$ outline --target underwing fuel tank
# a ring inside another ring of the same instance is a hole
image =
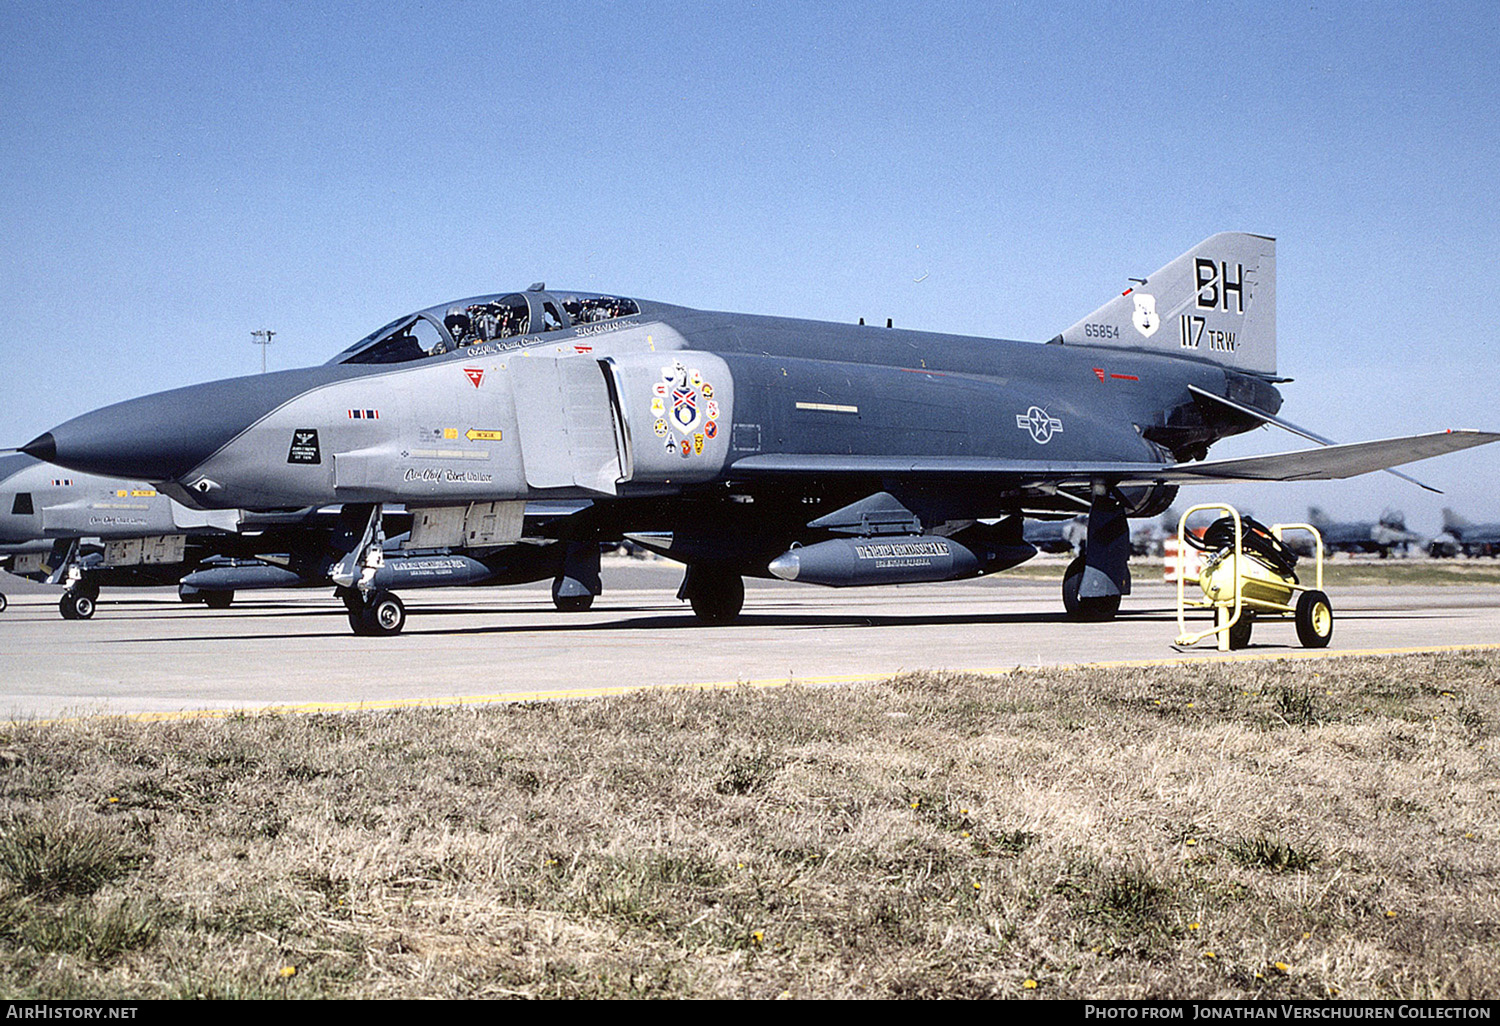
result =
[[[377,572],[374,580],[375,586],[391,590],[401,588],[476,585],[493,576],[494,571],[481,562],[460,554],[404,555],[387,554],[385,564]],[[181,584],[198,591],[230,591],[293,587],[302,585],[327,583],[322,577],[309,578],[283,567],[259,563],[208,567],[182,578]]]
[[[933,535],[909,535],[861,538],[837,538],[788,550],[768,565],[769,572],[783,580],[837,587],[936,582],[970,578],[1019,564],[1035,554],[1035,548],[1027,543],[988,544],[981,542],[969,546],[953,538]]]

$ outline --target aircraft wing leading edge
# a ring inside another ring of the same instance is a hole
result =
[[[1458,429],[1448,431],[1273,454],[1193,463],[1161,464],[1116,461],[1080,462],[971,457],[869,457],[828,454],[771,454],[746,456],[734,462],[733,472],[749,476],[772,476],[786,474],[874,474],[904,477],[954,477],[988,475],[1014,477],[1021,486],[1085,484],[1099,478],[1118,485],[1241,483],[1342,479],[1500,440],[1500,433]]]

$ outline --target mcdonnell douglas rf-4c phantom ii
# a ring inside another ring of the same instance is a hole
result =
[[[0,568],[30,580],[65,586],[58,607],[65,620],[87,620],[93,616],[102,587],[176,586],[183,601],[200,601],[214,609],[229,608],[238,590],[326,586],[332,570],[360,538],[365,522],[336,508],[270,513],[188,509],[143,482],[62,471],[22,454],[0,456]],[[554,602],[563,610],[587,608],[593,595],[559,595],[567,545],[562,543],[486,545],[476,536],[463,552],[413,550],[409,545],[410,514],[398,510],[383,516],[384,527],[400,532],[390,539],[375,581],[376,588],[442,587],[520,583],[554,577]],[[577,507],[574,503],[555,511],[539,504],[525,513],[527,529],[535,535],[548,520]],[[6,609],[6,597],[0,592],[0,610]]]
[[[405,622],[400,600],[373,582],[382,559],[381,503],[404,503],[413,515],[412,544],[460,549],[483,522],[494,542],[519,539],[527,499],[587,500],[575,513],[550,524],[550,537],[571,541],[563,586],[597,593],[597,540],[627,537],[687,565],[681,592],[702,621],[727,622],[740,613],[746,574],[840,587],[956,579],[1001,571],[1034,555],[1021,530],[1025,516],[1088,513],[1086,553],[1064,574],[1063,603],[1078,618],[1111,618],[1130,587],[1128,518],[1160,515],[1182,484],[1342,478],[1492,441],[1500,434],[1458,430],[1339,446],[1277,418],[1274,239],[1228,232],[1211,237],[1044,344],[706,311],[613,296],[531,289],[456,301],[399,317],[319,367],[207,383],[131,400],[70,420],[22,447],[24,452],[74,469],[148,479],[178,499],[205,507],[284,508],[339,503],[365,519],[362,541],[333,572],[357,631],[395,634]],[[1323,447],[1257,457],[1205,461],[1214,442],[1269,422],[1322,443]]]

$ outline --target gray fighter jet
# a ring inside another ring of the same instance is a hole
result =
[[[93,615],[101,586],[171,585],[196,564],[206,539],[232,536],[240,525],[238,511],[206,511],[184,507],[145,482],[67,471],[23,455],[0,456],[0,566],[18,576],[66,587],[58,607],[66,619],[87,619]]]
[[[1065,573],[1063,604],[1081,618],[1111,618],[1130,587],[1128,517],[1156,517],[1184,484],[1343,478],[1497,440],[1494,432],[1454,431],[1224,460],[1204,459],[1216,440],[1268,423],[1328,443],[1277,416],[1274,239],[1226,232],[1207,239],[1043,344],[705,311],[622,297],[545,289],[480,296],[409,313],[370,333],[324,366],[214,382],[130,400],[68,421],[22,447],[29,454],[78,470],[145,478],[180,500],[209,508],[281,508],[338,503],[366,519],[360,542],[331,575],[345,591],[355,629],[394,634],[406,618],[398,597],[374,583],[383,553],[382,503],[404,503],[415,515],[410,544],[460,546],[478,530],[495,542],[517,536],[528,499],[590,500],[588,506],[554,524],[553,536],[576,543],[628,536],[688,566],[680,593],[707,623],[729,622],[741,611],[745,575],[842,586],[959,579],[1004,570],[1035,554],[1022,535],[1025,515],[1088,514],[1086,554]],[[567,588],[596,589],[597,545],[577,544],[563,575]]]
[[[363,519],[350,523],[341,510],[307,509],[283,513],[206,512],[183,507],[146,483],[66,471],[24,455],[0,456],[0,568],[23,578],[65,587],[58,609],[66,620],[92,619],[102,587],[176,586],[183,601],[200,601],[214,609],[229,608],[238,590],[328,586],[331,570],[361,536]],[[525,542],[499,546],[471,545],[460,553],[445,549],[410,551],[401,547],[405,532],[389,540],[376,580],[384,589],[518,583],[554,578],[554,603],[562,610],[586,609],[593,595],[563,594],[560,578],[566,546],[543,535],[547,523],[578,509],[577,503],[555,510],[539,505],[525,513]],[[408,532],[412,516],[399,509],[387,512],[382,522],[395,531]],[[7,604],[0,592],[0,611]]]
[[[1447,507],[1442,509],[1443,531],[1429,543],[1429,553],[1436,557],[1451,557],[1461,553],[1470,557],[1500,555],[1500,523],[1474,524]]]
[[[1382,558],[1387,558],[1398,549],[1406,555],[1412,545],[1420,543],[1420,536],[1406,529],[1405,516],[1401,511],[1390,509],[1384,510],[1377,522],[1333,522],[1320,507],[1309,507],[1307,511],[1308,522],[1319,530],[1326,552],[1337,552],[1378,554]],[[1292,546],[1298,551],[1310,555],[1313,544],[1311,538],[1304,534],[1294,537],[1297,543]]]

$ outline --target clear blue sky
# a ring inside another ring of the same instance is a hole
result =
[[[1043,341],[1208,234],[1234,228],[1278,237],[1279,349],[1287,418],[1348,441],[1462,425],[1500,429],[1499,303],[1500,3],[1022,3],[131,3],[9,0],[0,5],[0,286],[8,311],[0,337],[0,443],[17,445],[70,416],[137,394],[260,369],[251,330],[273,328],[272,368],[315,364],[402,311],[543,280],[710,308],[845,320],[893,317],[900,326]],[[1267,518],[1300,515],[1310,501],[1350,518],[1401,506],[1413,527],[1431,532],[1445,503],[1481,520],[1500,520],[1500,453],[1480,450],[1417,465],[1412,473],[1450,492],[1439,499],[1380,474],[1345,483],[1221,490]],[[1262,431],[1214,450],[1216,456],[1298,447],[1292,437]]]

